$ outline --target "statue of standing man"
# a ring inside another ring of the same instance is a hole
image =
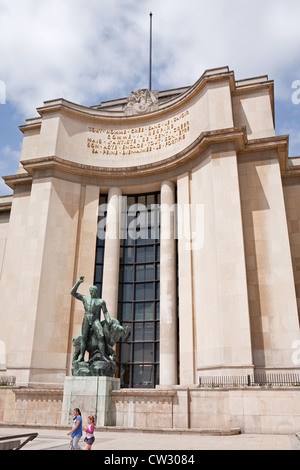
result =
[[[105,301],[97,296],[97,286],[90,286],[90,297],[78,293],[77,290],[80,284],[84,282],[84,276],[81,276],[77,281],[71,291],[71,295],[83,302],[85,312],[82,325],[82,334],[80,346],[80,353],[76,362],[84,361],[84,356],[90,331],[91,329],[98,343],[98,349],[102,357],[102,361],[109,362],[109,360],[106,355],[106,346],[103,329],[101,322],[101,310],[103,310],[104,317],[107,324],[111,325],[111,319],[107,310]]]

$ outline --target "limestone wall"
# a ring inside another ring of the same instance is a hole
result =
[[[242,433],[283,434],[295,433],[300,427],[300,388],[264,388],[255,387],[244,389],[218,389],[180,388],[169,390],[146,391],[142,390],[122,390],[112,393],[115,409],[117,426],[148,428],[194,429],[203,430],[229,431],[236,428],[240,429]]]
[[[267,434],[292,434],[300,431],[300,387],[265,387],[202,389],[196,388],[174,387],[160,390],[129,390],[123,389],[112,392],[111,416],[118,427],[147,429],[200,430],[213,430],[223,432],[229,432],[235,429],[240,429],[242,433]],[[2,388],[0,390],[0,423],[23,425],[33,425],[60,426],[63,407],[63,390],[38,390],[22,388]]]

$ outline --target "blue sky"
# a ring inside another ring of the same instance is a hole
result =
[[[291,99],[297,90],[292,88],[293,83],[300,81],[300,0],[294,0],[197,0],[97,0],[0,0],[0,176],[16,173],[22,144],[22,134],[18,128],[28,118],[37,116],[36,109],[46,100],[62,98],[88,106],[107,100],[130,95],[130,91],[148,87],[149,12],[153,11],[153,88],[161,90],[194,84],[206,69],[228,65],[238,80],[267,74],[275,83],[276,134],[290,134],[290,156],[300,156],[300,105]],[[0,195],[10,194],[11,190],[0,180]],[[1,91],[1,84],[5,86],[5,97]]]

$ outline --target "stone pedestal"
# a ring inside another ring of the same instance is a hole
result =
[[[114,377],[116,368],[116,363],[113,361],[105,362],[107,361],[100,361],[96,360],[90,364],[84,361],[80,362],[74,362],[72,369],[72,376],[77,377],[97,376],[102,377]]]
[[[80,408],[83,420],[86,424],[88,415],[94,415],[96,426],[116,426],[115,415],[112,409],[111,392],[120,389],[120,379],[109,377],[66,377],[64,385],[64,391],[61,425],[72,425],[73,413],[74,408]]]

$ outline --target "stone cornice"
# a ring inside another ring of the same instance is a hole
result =
[[[162,176],[165,172],[176,170],[177,175],[184,171],[184,166],[196,158],[198,158],[209,148],[213,146],[224,145],[232,143],[235,147],[238,157],[252,153],[261,152],[274,151],[278,152],[281,169],[283,177],[290,176],[297,176],[300,171],[297,167],[289,167],[287,155],[288,143],[288,136],[272,137],[247,141],[246,128],[233,128],[214,131],[204,132],[188,147],[182,151],[166,159],[148,164],[129,167],[99,167],[77,163],[55,156],[50,156],[23,161],[21,162],[26,172],[17,175],[7,176],[3,178],[7,185],[12,189],[16,186],[22,184],[30,184],[34,175],[42,176],[46,172],[48,176],[52,174],[59,175],[63,178],[67,174],[72,175],[78,178],[90,178],[96,184],[111,179],[122,181],[129,179],[138,181],[142,178],[161,174]]]
[[[39,388],[19,387],[13,387],[13,392],[18,395],[37,395],[42,397],[46,396],[53,395],[63,396],[63,389],[57,389],[59,388],[54,389],[50,388]]]
[[[27,120],[25,125],[20,126],[20,130],[24,133],[28,131],[35,131],[40,128],[43,117],[53,114],[56,115],[63,114],[79,120],[93,122],[100,124],[112,124],[120,126],[125,125],[144,125],[145,122],[151,120],[163,120],[170,114],[187,108],[191,103],[204,89],[207,85],[222,82],[228,82],[232,94],[253,92],[253,89],[260,89],[263,87],[269,89],[272,103],[274,101],[273,82],[268,80],[265,76],[252,79],[235,81],[234,71],[229,71],[229,67],[223,67],[217,69],[207,70],[196,83],[178,96],[160,104],[158,110],[143,114],[131,116],[125,116],[122,111],[116,111],[101,109],[95,109],[95,107],[88,107],[74,103],[64,99],[57,99],[44,102],[44,106],[37,109],[41,117]]]
[[[40,131],[41,127],[42,119],[40,116],[39,118],[35,118],[26,120],[26,124],[21,126],[19,126],[19,130],[23,133],[27,133],[31,131]]]
[[[72,175],[78,178],[90,178],[94,184],[112,179],[122,181],[129,179],[138,181],[142,178],[157,175],[162,175],[166,172],[175,171],[174,175],[179,174],[184,170],[184,165],[188,164],[194,159],[204,154],[207,149],[222,145],[233,144],[238,156],[238,158],[259,152],[277,151],[278,153],[281,170],[283,177],[294,177],[300,175],[300,167],[289,166],[288,161],[288,136],[271,137],[247,141],[246,128],[233,128],[215,131],[210,131],[202,133],[191,145],[182,151],[166,159],[148,164],[129,167],[99,167],[77,163],[55,156],[50,156],[23,161],[21,162],[26,172],[20,174],[4,177],[6,184],[13,189],[16,185],[25,184],[30,184],[34,175],[43,176],[46,171],[48,176],[52,174],[59,175],[63,178],[67,174]]]
[[[52,114],[62,114],[82,120],[98,122],[102,124],[107,123],[121,126],[130,123],[134,126],[137,122],[141,125],[150,120],[164,120],[171,113],[177,113],[182,109],[186,109],[197,94],[201,92],[208,83],[214,83],[226,80],[229,81],[231,88],[234,89],[234,76],[233,72],[229,72],[210,76],[202,76],[200,80],[187,91],[178,97],[160,105],[158,110],[143,114],[131,116],[125,116],[123,112],[117,111],[113,111],[97,110],[70,102],[64,99],[59,99],[45,102],[43,107],[36,109],[42,118],[47,115]],[[27,126],[22,126],[23,132]]]
[[[32,177],[27,173],[20,173],[22,174],[11,175],[2,177],[6,184],[12,189],[16,188],[14,187],[16,186],[30,184],[32,183]]]
[[[285,161],[288,157],[288,136],[275,136],[273,137],[269,137],[257,139],[249,140],[248,139],[247,144],[240,152],[240,154],[252,153],[253,152],[269,151],[278,149],[281,153],[281,156]]]
[[[115,400],[116,399],[124,398],[133,396],[137,399],[142,399],[145,397],[167,398],[171,398],[177,395],[175,390],[149,389],[123,389],[121,390],[116,390],[112,392],[112,396]]]
[[[12,203],[13,197],[14,196],[3,196],[5,197],[0,197],[0,212],[6,212],[11,210]]]
[[[76,175],[84,175],[90,177],[113,178],[139,178],[157,173],[161,173],[179,166],[183,165],[204,152],[208,147],[219,144],[234,143],[236,147],[237,152],[244,148],[246,141],[246,133],[245,128],[233,128],[216,131],[203,132],[191,145],[182,151],[166,159],[148,164],[129,167],[98,167],[76,163],[54,156],[40,158],[23,161],[21,162],[25,170],[31,175],[38,171],[43,171],[51,168]],[[5,181],[8,182],[5,176]]]

